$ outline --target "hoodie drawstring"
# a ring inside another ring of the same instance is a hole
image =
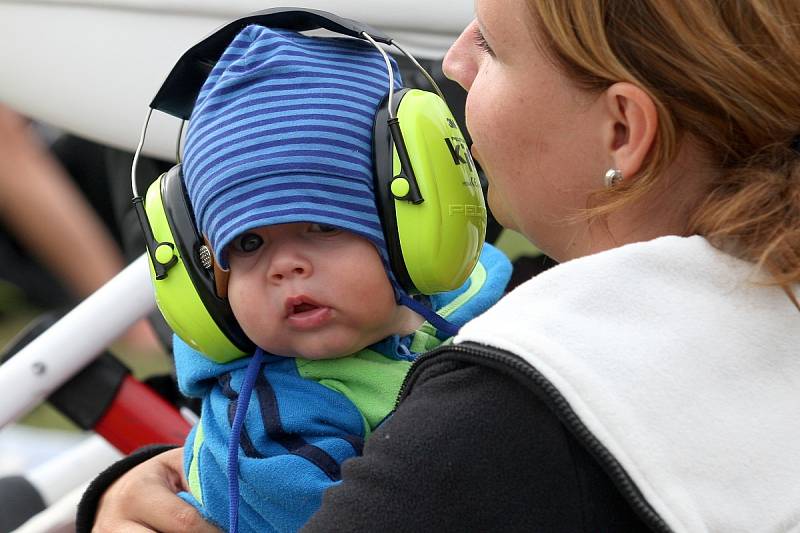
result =
[[[247,367],[246,374],[240,389],[228,444],[227,468],[229,500],[229,533],[238,533],[238,526],[239,486],[238,477],[238,452],[240,445],[241,432],[254,384],[263,363],[264,353],[261,348],[257,348]]]

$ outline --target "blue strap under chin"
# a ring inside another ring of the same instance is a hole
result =
[[[229,499],[229,533],[238,533],[239,484],[238,479],[238,452],[240,445],[241,431],[256,378],[263,362],[264,353],[261,349],[257,348],[247,367],[246,373],[237,398],[237,404],[228,444],[227,468]]]
[[[439,315],[430,308],[408,296],[403,291],[399,295],[399,303],[409,308],[417,313],[427,320],[437,331],[437,337],[441,337],[438,333],[443,333],[446,339],[454,336],[458,333],[459,328]]]

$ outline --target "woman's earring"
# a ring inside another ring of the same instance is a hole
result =
[[[623,180],[623,176],[622,172],[618,169],[613,168],[606,171],[604,178],[605,187],[610,189],[619,184]]]

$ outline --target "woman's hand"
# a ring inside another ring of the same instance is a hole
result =
[[[102,497],[98,506],[93,532],[103,533],[108,532],[120,533],[154,531],[166,533],[220,533],[218,529],[203,519],[197,510],[176,495],[178,491],[188,490],[186,481],[183,475],[182,464],[183,448],[177,448],[160,454],[136,466],[111,485]]]

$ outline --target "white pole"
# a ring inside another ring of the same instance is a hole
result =
[[[85,482],[72,490],[62,498],[39,513],[32,517],[11,533],[74,533],[76,528],[76,514],[78,505],[82,496],[90,482]]]
[[[0,368],[0,427],[17,420],[43,401],[56,389],[93,360],[110,344],[135,322],[154,309],[155,304],[146,255],[142,255],[122,271],[6,362]]]
[[[90,434],[84,441],[43,463],[32,468],[23,475],[38,492],[44,502],[45,506],[50,506],[63,497],[77,486],[91,480],[110,465],[124,456],[101,436],[96,434]]]

